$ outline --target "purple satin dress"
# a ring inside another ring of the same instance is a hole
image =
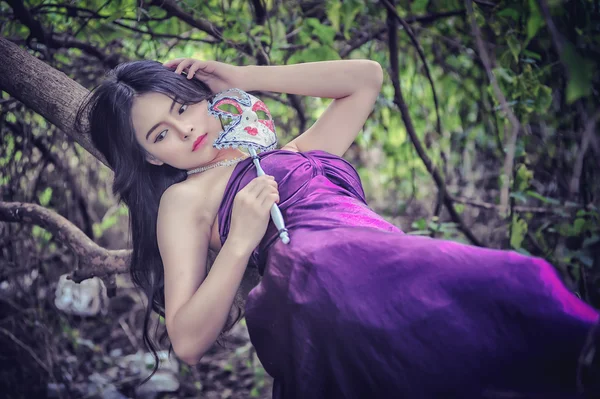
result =
[[[274,176],[279,185],[281,210],[292,241],[287,245],[282,244],[272,221],[262,242],[252,255],[249,266],[258,268],[263,280],[251,291],[246,304],[246,319],[251,340],[265,369],[274,379],[273,398],[324,398],[575,398],[577,361],[588,333],[599,317],[598,312],[580,300],[564,287],[552,266],[542,259],[524,256],[514,252],[480,248],[453,242],[405,234],[371,210],[366,203],[359,176],[351,165],[341,158],[322,151],[299,153],[276,150],[260,154],[261,164],[266,173]],[[227,239],[234,196],[257,174],[251,160],[247,159],[237,165],[229,181],[219,211],[221,243]]]

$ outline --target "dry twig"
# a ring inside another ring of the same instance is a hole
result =
[[[520,128],[520,123],[509,106],[503,93],[499,86],[492,69],[492,64],[486,49],[478,26],[474,16],[472,0],[465,0],[467,13],[475,39],[479,55],[487,75],[491,83],[497,98],[508,118],[511,125],[511,132],[508,138],[505,137],[505,149],[506,151],[503,170],[504,170],[504,178],[502,184],[500,196],[500,201],[501,211],[504,215],[508,214],[510,184],[512,173],[517,139]]]

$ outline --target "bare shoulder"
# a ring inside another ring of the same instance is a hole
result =
[[[207,216],[200,205],[206,199],[204,198],[206,191],[196,182],[184,181],[173,185],[172,185],[165,190],[160,199],[159,214],[164,213],[170,214],[174,212],[179,213],[183,213],[196,216],[202,219]]]
[[[300,151],[293,141],[281,147],[281,150],[284,150],[294,152],[300,152]]]

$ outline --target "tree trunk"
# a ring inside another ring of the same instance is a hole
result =
[[[79,132],[75,127],[75,118],[78,107],[88,94],[88,90],[61,72],[53,68],[29,54],[7,39],[0,37],[0,89],[6,92],[23,103],[27,107],[40,115],[63,131],[89,152],[101,161],[107,164],[104,158],[93,145],[88,134]]]

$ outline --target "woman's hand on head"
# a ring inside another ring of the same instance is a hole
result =
[[[207,84],[214,94],[230,88],[242,88],[242,67],[227,64],[215,61],[204,61],[191,58],[179,58],[165,62],[163,65],[168,68],[174,69],[175,73],[182,74],[184,71],[189,79],[195,78]]]
[[[233,204],[230,228],[228,239],[233,241],[237,246],[241,246],[241,249],[251,251],[256,248],[264,236],[270,219],[270,209],[274,203],[279,203],[279,195],[277,183],[272,176],[265,175],[255,178],[236,194]]]

